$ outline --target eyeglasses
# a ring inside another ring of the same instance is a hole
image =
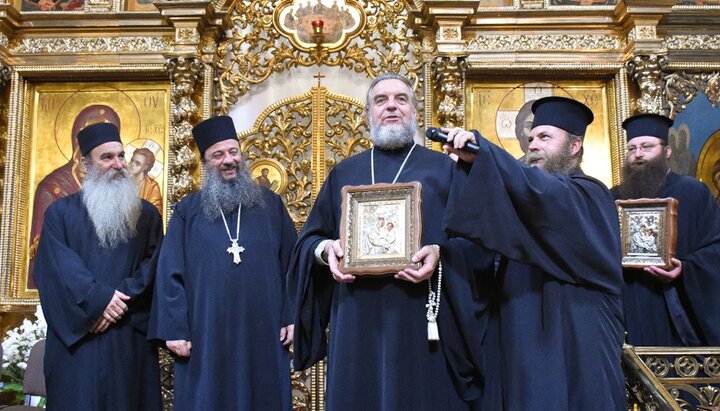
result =
[[[655,147],[659,146],[663,146],[666,144],[662,143],[653,144],[649,143],[645,143],[638,146],[628,146],[627,149],[627,154],[630,155],[634,154],[639,150],[643,152],[644,153],[648,153],[652,151]]]

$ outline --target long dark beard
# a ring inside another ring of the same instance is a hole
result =
[[[370,132],[373,145],[381,149],[392,150],[408,146],[414,143],[414,138],[417,128],[417,121],[413,115],[408,123],[385,125],[385,126],[376,124],[372,118],[370,118]]]
[[[623,182],[619,187],[619,192],[621,199],[653,198],[657,196],[665,181],[669,168],[669,163],[666,157],[659,156],[642,164],[631,165],[627,160],[623,166]]]
[[[573,139],[568,138],[558,154],[548,155],[540,168],[549,173],[556,173],[566,175],[581,171],[579,166],[574,160],[572,154],[572,147]],[[533,161],[542,156],[532,152],[528,152],[525,157],[525,162],[529,164]]]
[[[204,215],[209,219],[212,220],[220,216],[220,211],[229,212],[237,208],[241,204],[248,207],[263,205],[262,190],[253,180],[245,168],[241,168],[238,164],[236,178],[227,182],[211,167],[206,164],[201,195],[201,202]]]
[[[138,190],[129,178],[129,174],[126,169],[118,170],[111,169],[103,173],[103,172],[90,164],[83,183],[82,198],[102,247],[112,248],[121,243],[125,243],[137,234],[137,223],[142,212],[142,201],[138,195]]]

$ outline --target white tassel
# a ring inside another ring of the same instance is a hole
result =
[[[438,323],[434,320],[430,321],[428,321],[428,325],[427,329],[428,333],[428,341],[439,341],[440,337],[439,336],[439,332],[437,324]]]

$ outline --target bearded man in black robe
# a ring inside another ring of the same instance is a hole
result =
[[[670,160],[674,154],[668,142],[669,129],[672,125],[672,120],[664,116],[653,114],[641,114],[629,118],[622,123],[627,133],[628,144],[622,184],[612,189],[613,196],[620,199],[661,198],[671,197],[678,200],[676,257],[671,260],[672,267],[666,268],[652,266],[641,269],[623,269],[625,285],[623,289],[625,319],[629,344],[644,346],[681,346],[720,345],[720,301],[717,297],[720,290],[720,210],[707,186],[691,177],[679,175],[670,170]]]
[[[145,338],[157,258],[162,238],[162,221],[156,208],[140,198],[129,176],[118,128],[111,123],[100,123],[87,127],[78,133],[78,140],[87,173],[82,191],[56,201],[46,211],[35,264],[35,276],[48,328],[44,366],[49,410],[161,410],[157,348]]]
[[[296,370],[304,370],[327,356],[327,386],[326,397],[328,410],[414,410],[418,411],[463,410],[467,407],[453,388],[438,341],[429,341],[427,312],[429,280],[433,290],[437,291],[437,276],[432,276],[440,254],[432,244],[442,244],[446,239],[441,222],[455,166],[448,156],[416,144],[416,100],[410,81],[396,74],[382,74],[372,82],[367,95],[366,112],[374,147],[337,164],[327,177],[297,243],[289,271],[290,284],[297,288],[297,314],[295,323],[294,362]],[[356,276],[343,273],[340,267],[344,252],[340,245],[341,191],[344,186],[351,186],[418,181],[422,184],[423,246],[413,258],[422,264],[417,270],[407,269],[388,276]],[[329,341],[325,330],[329,327]]]
[[[150,336],[164,341],[168,349],[176,356],[174,374],[174,410],[249,410],[286,411],[291,409],[289,345],[293,338],[292,308],[288,303],[285,280],[288,261],[297,236],[294,225],[280,197],[269,189],[257,185],[246,169],[232,118],[219,115],[194,126],[193,134],[205,166],[205,174],[202,189],[187,196],[176,205],[160,255]]]
[[[525,164],[476,133],[457,128],[447,131],[449,143],[443,147],[461,157],[457,166],[467,174],[464,181],[457,172],[448,206],[447,228],[450,233],[466,238],[500,255],[495,277],[480,283],[477,293],[489,299],[485,311],[490,314],[489,322],[482,315],[459,323],[469,330],[455,333],[457,338],[446,338],[444,344],[449,355],[467,352],[466,358],[450,357],[459,387],[465,392],[482,392],[482,410],[624,410],[626,401],[621,362],[623,334],[621,297],[622,283],[619,224],[614,203],[609,191],[601,182],[584,174],[580,167],[586,128],[593,120],[592,112],[583,104],[564,97],[546,97],[536,101],[532,108],[534,115]],[[468,140],[479,145],[477,155],[460,150]],[[449,301],[448,305],[456,309],[455,317],[462,318],[466,309]],[[473,328],[487,329],[484,333],[473,333]],[[447,324],[440,319],[441,334]]]

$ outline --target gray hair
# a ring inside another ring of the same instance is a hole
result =
[[[404,83],[408,87],[413,105],[417,111],[418,105],[418,100],[416,96],[414,91],[412,82],[405,77],[401,75],[394,73],[384,73],[377,76],[371,83],[368,89],[366,96],[366,100],[365,111],[368,112],[371,104],[371,93],[375,86],[380,82],[386,80],[398,80]]]

